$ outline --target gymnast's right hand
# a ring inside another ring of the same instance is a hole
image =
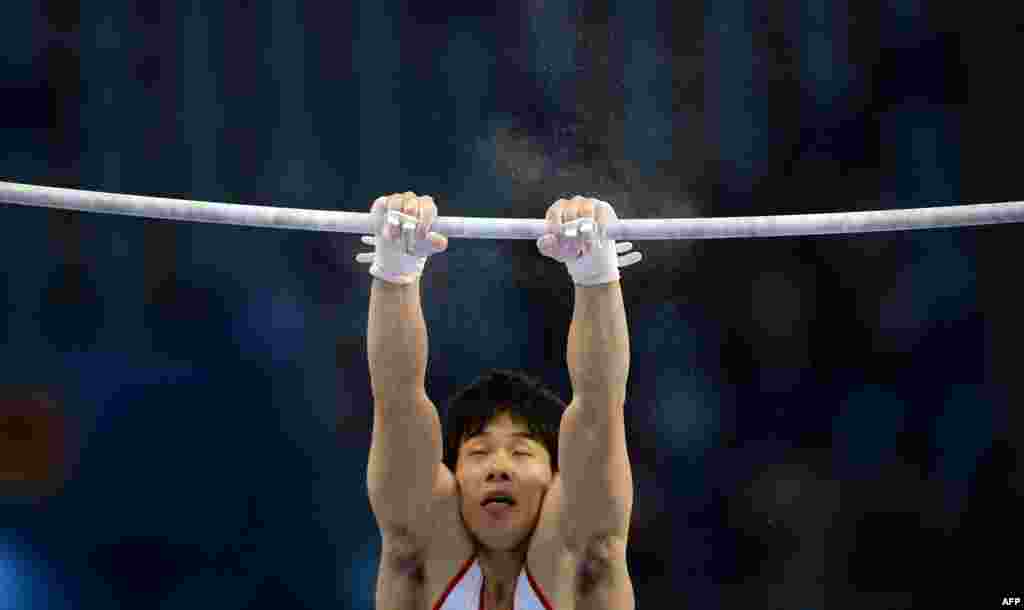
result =
[[[410,284],[421,276],[427,259],[430,255],[447,250],[447,237],[429,230],[437,214],[437,208],[431,196],[417,197],[413,191],[381,197],[374,201],[371,211],[375,236],[362,236],[361,241],[366,244],[375,246],[375,252],[357,254],[356,262],[372,264],[369,270],[371,275],[387,282],[399,284]]]

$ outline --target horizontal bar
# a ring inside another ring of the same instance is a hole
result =
[[[892,210],[739,217],[658,219],[623,219],[607,227],[607,237],[617,240],[661,240],[822,235],[987,225],[1024,222],[1024,201]],[[5,182],[0,182],[0,203],[194,222],[285,229],[335,232],[370,235],[374,233],[370,213],[220,203],[100,192]],[[451,238],[484,239],[536,239],[546,233],[545,219],[507,219],[460,217],[437,217],[431,230]]]

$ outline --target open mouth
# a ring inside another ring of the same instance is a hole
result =
[[[485,507],[494,504],[504,504],[510,506],[514,506],[516,503],[511,497],[507,496],[495,496],[485,500],[481,505]]]

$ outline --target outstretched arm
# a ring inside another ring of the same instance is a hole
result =
[[[625,436],[624,407],[629,365],[629,339],[620,281],[594,286],[577,286],[573,317],[568,340],[567,357],[574,394],[572,403],[562,419],[559,444],[559,457],[564,495],[564,526],[569,543],[601,565],[624,561],[633,497],[633,484]]]
[[[404,398],[413,391],[424,391],[428,351],[428,336],[420,300],[420,282],[418,278],[408,284],[393,284],[375,277],[372,281],[368,318],[367,351],[372,393],[375,399]]]
[[[371,505],[383,538],[382,554],[396,566],[409,566],[426,543],[431,525],[426,520],[436,485],[446,474],[443,464],[440,420],[436,408],[427,396],[424,386],[428,354],[428,336],[421,305],[419,273],[397,270],[416,268],[416,263],[391,265],[401,254],[397,245],[386,242],[384,233],[378,229],[371,270],[374,277],[371,288],[367,336],[367,351],[374,405],[374,421],[367,470],[367,486]],[[424,207],[431,208],[435,205],[409,193],[381,199],[386,205],[421,221]],[[431,217],[437,212],[429,208]]]
[[[635,600],[626,564],[626,553],[633,500],[633,483],[625,435],[624,409],[630,357],[628,330],[618,268],[636,263],[643,257],[638,253],[622,256],[632,245],[606,239],[606,227],[618,218],[608,202],[576,196],[571,200],[559,199],[546,212],[547,232],[536,242],[541,253],[565,264],[575,287],[574,311],[567,343],[567,361],[574,395],[561,420],[558,451],[560,469],[553,505],[561,537],[573,553],[584,576],[588,606],[634,610]]]
[[[624,402],[630,362],[630,352],[628,328],[620,281],[593,286],[576,286],[573,318],[570,327],[567,348],[567,361],[574,395],[585,394],[605,396],[610,407],[616,405],[621,409]],[[595,411],[589,415],[596,417],[603,415]]]

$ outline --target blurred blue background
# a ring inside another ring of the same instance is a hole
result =
[[[555,199],[579,194],[608,200],[622,218],[763,215],[1019,200],[1020,95],[1012,66],[1021,53],[1022,5],[1008,2],[963,16],[944,3],[719,0],[713,3],[539,0],[520,2],[165,2],[5,2],[0,33],[0,180],[222,202],[366,212],[379,195],[409,190],[433,196],[442,215],[540,218]],[[646,259],[622,272],[632,349],[626,425],[636,491],[628,561],[639,607],[734,608],[925,608],[962,592],[973,608],[1021,590],[1019,549],[1024,490],[1021,414],[1019,259],[1024,227],[1004,226],[828,237],[635,243]],[[371,277],[354,256],[368,249],[356,236],[185,223],[0,205],[0,298],[7,306],[0,330],[0,609],[371,608],[380,542],[365,491],[372,411],[365,342]],[[452,240],[448,251],[429,259],[422,283],[430,349],[427,390],[440,409],[450,394],[490,367],[523,369],[571,400],[565,352],[573,295],[567,272],[526,241]]]

